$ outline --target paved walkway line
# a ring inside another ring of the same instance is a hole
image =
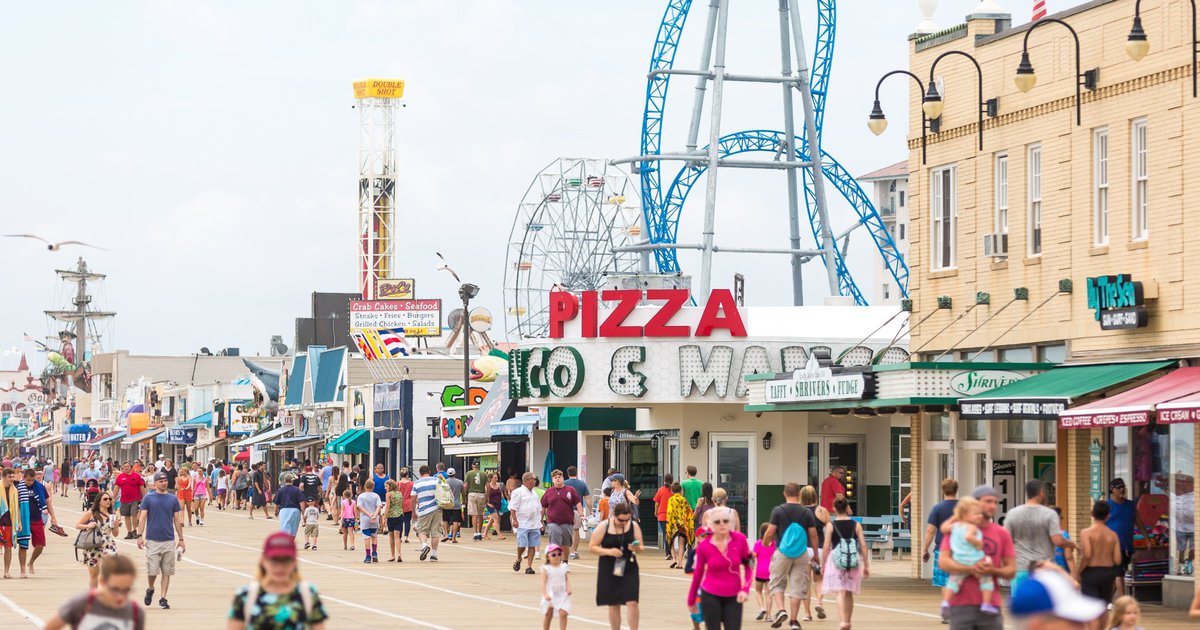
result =
[[[540,613],[540,608],[453,590],[402,578],[363,571],[319,562],[300,557],[301,562],[324,568],[341,571],[376,579],[382,579],[417,587],[436,591],[451,595]],[[259,552],[259,549],[243,545],[197,536],[193,533],[189,533],[188,538]],[[570,616],[572,620],[599,626],[608,627],[608,623],[580,616],[574,613]]]
[[[14,612],[31,623],[35,627],[42,628],[46,622],[39,617],[21,607],[16,602],[0,593],[0,603],[2,603]]]
[[[453,630],[453,629],[406,616],[355,603],[342,599],[323,594],[320,598],[324,601],[328,601],[408,622],[423,627],[439,630]],[[254,576],[246,573],[206,563],[189,558],[184,555],[183,561],[203,567],[253,580]],[[30,619],[39,627],[44,626],[44,622],[35,616],[20,608],[13,602],[0,595],[0,603],[4,603],[17,612]],[[115,542],[119,544],[136,548],[136,544],[118,538]],[[75,531],[80,531],[72,526],[66,524],[63,528]],[[83,513],[68,509],[64,511],[81,514]],[[208,540],[197,537],[196,538],[202,540]]]

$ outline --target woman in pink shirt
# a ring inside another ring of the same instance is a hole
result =
[[[695,569],[688,593],[687,605],[692,613],[701,611],[707,630],[741,630],[743,603],[747,600],[754,574],[753,558],[747,538],[741,533],[733,530],[733,509],[726,507],[713,508],[707,522],[712,529],[712,535],[697,545],[695,556]]]

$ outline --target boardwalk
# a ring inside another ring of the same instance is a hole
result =
[[[438,564],[418,562],[415,544],[405,545],[405,563],[362,564],[361,551],[343,551],[336,529],[326,520],[318,552],[301,552],[303,576],[318,586],[332,616],[330,629],[418,628],[540,628],[537,577],[512,572],[513,540],[443,545]],[[210,512],[205,526],[186,528],[188,550],[171,585],[169,612],[153,608],[147,612],[148,628],[222,628],[234,589],[250,580],[263,538],[277,527],[277,521],[247,520],[242,512]],[[35,627],[52,615],[58,603],[87,586],[85,569],[75,562],[68,539],[51,536],[51,546],[38,564],[36,577],[0,582],[0,629]],[[907,562],[875,563],[876,576],[868,580],[854,617],[856,628],[939,628],[936,597],[929,587],[906,578]],[[642,629],[691,628],[683,603],[688,581],[681,571],[672,571],[650,550],[641,565]],[[575,609],[570,626],[607,628],[606,613],[594,606],[595,561],[586,555],[572,564]],[[1149,629],[1191,628],[1182,612],[1149,606],[1142,625]],[[837,629],[836,608],[832,601],[827,604],[830,619],[803,624],[807,629]],[[63,526],[72,525],[79,512],[58,507]],[[123,540],[120,549],[140,560],[135,544]],[[749,620],[757,610],[748,605],[746,628],[768,627]],[[144,577],[139,577],[137,595],[144,587]]]

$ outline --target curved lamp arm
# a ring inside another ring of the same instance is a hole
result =
[[[1057,18],[1044,18],[1032,24],[1025,32],[1021,60],[1017,69],[1017,76],[1018,88],[1024,91],[1029,91],[1036,81],[1036,76],[1029,58],[1028,47],[1028,42],[1032,33],[1043,25],[1057,24],[1066,28],[1074,39],[1075,47],[1077,126],[1081,126],[1081,110],[1082,88],[1086,87],[1090,90],[1095,89],[1099,74],[1099,69],[1094,69],[1084,73],[1081,68],[1081,47],[1077,32],[1066,22]]]
[[[925,85],[917,75],[907,70],[893,70],[883,75],[877,83],[875,90],[875,97],[872,111],[869,117],[869,122],[882,121],[882,125],[877,126],[871,126],[871,130],[878,135],[886,128],[886,119],[882,111],[879,96],[880,89],[884,81],[894,75],[901,74],[906,75],[917,83],[923,96],[925,89]],[[926,164],[926,133],[928,126],[928,120],[922,108],[922,129],[921,133],[922,153],[922,164]]]
[[[1149,52],[1149,43],[1141,22],[1140,10],[1141,0],[1137,0],[1135,4],[1135,13],[1130,34],[1127,39],[1126,48],[1127,54],[1135,61],[1139,61]],[[1197,8],[1195,0],[1190,0],[1192,15],[1192,63],[1193,97],[1200,96],[1200,85],[1197,74],[1198,66],[1200,59],[1200,44],[1197,37]]]
[[[984,113],[988,108],[988,104],[983,100],[982,69],[977,60],[971,55],[965,52],[957,50],[949,50],[938,56],[930,67],[929,80],[929,91],[926,98],[935,97],[940,101],[942,97],[937,92],[934,76],[937,65],[941,60],[951,55],[959,55],[971,61],[977,71],[978,87],[978,127],[979,151],[983,151],[983,131]]]

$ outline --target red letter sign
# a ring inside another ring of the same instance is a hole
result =
[[[689,298],[689,291],[685,289],[651,289],[646,292],[647,300],[665,300],[666,302],[651,318],[644,327],[645,337],[688,337],[691,333],[690,327],[685,325],[667,325]]]
[[[579,303],[573,293],[562,291],[550,292],[549,301],[549,334],[551,338],[564,338],[564,323],[573,319],[577,316],[579,309]]]
[[[598,304],[598,293],[595,291],[584,291],[581,295],[582,300],[581,323],[581,336],[585,338],[595,338],[597,334]]]
[[[697,337],[710,337],[714,329],[721,328],[727,329],[732,337],[746,337],[747,333],[734,299],[730,291],[726,289],[715,289],[711,293],[705,307],[695,333]],[[718,314],[723,311],[724,317]]]
[[[620,300],[601,324],[599,330],[600,337],[642,337],[642,330],[641,326],[632,326],[622,325],[625,320],[637,306],[642,294],[641,290],[612,290],[602,292],[601,297],[604,301]]]

